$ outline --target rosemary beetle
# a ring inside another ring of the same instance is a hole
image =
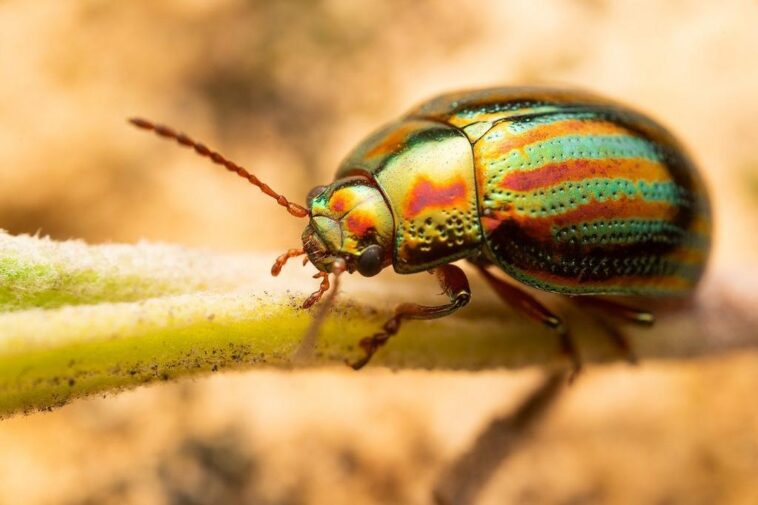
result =
[[[366,355],[351,366],[358,369],[410,319],[432,319],[449,315],[469,303],[471,294],[466,274],[452,262],[468,259],[501,299],[527,316],[553,329],[576,371],[582,366],[567,325],[522,286],[564,295],[603,314],[645,325],[653,324],[653,314],[618,301],[619,297],[684,297],[692,293],[702,275],[711,247],[711,214],[707,192],[695,165],[675,138],[654,120],[625,106],[590,93],[561,89],[527,87],[486,89],[445,94],[424,103],[371,134],[347,155],[331,184],[315,187],[308,195],[305,207],[289,201],[238,165],[183,134],[142,119],[131,119],[132,124],[177,141],[246,179],[296,217],[309,219],[302,235],[302,245],[278,257],[271,271],[276,276],[289,258],[303,256],[319,270],[320,286],[303,304],[306,308],[318,301],[343,272],[372,276],[391,266],[399,275],[429,271],[435,274],[450,302],[436,306],[401,303],[380,331],[359,341]],[[614,324],[606,322],[605,328],[631,360],[633,355]]]

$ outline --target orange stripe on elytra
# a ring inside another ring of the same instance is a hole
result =
[[[506,134],[502,141],[497,141],[493,143],[484,143],[481,147],[490,147],[494,151],[501,154],[505,154],[514,149],[521,149],[530,144],[566,135],[629,135],[630,131],[616,124],[607,121],[567,119],[534,127],[520,134]],[[507,123],[501,127],[507,128]]]
[[[378,142],[365,152],[364,157],[368,159],[378,157],[382,157],[386,155],[397,151],[399,147],[405,145],[409,136],[418,129],[418,124],[411,122],[405,122],[400,124]]]
[[[676,211],[676,207],[670,203],[655,201],[649,201],[639,198],[623,197],[617,200],[595,201],[557,215],[535,217],[523,214],[518,214],[512,210],[493,211],[490,217],[481,221],[486,232],[492,232],[503,221],[510,219],[515,220],[522,229],[531,236],[537,239],[549,240],[552,236],[552,229],[575,225],[579,225],[602,219],[622,219],[629,218],[670,220]]]
[[[408,219],[412,219],[425,210],[449,207],[454,207],[465,206],[468,200],[466,180],[461,176],[457,176],[453,181],[439,184],[425,177],[421,177],[414,181],[405,203],[404,208],[404,216]]]
[[[640,158],[612,158],[608,159],[578,159],[568,160],[564,162],[547,164],[535,170],[509,172],[498,185],[502,188],[515,191],[527,191],[552,186],[563,182],[580,181],[592,178],[622,178],[634,181],[642,180],[649,181],[667,181],[672,178],[666,167],[660,163]]]

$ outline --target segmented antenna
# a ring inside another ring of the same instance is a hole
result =
[[[208,158],[213,162],[240,176],[259,188],[263,193],[275,199],[279,205],[285,207],[290,214],[300,218],[307,217],[309,213],[307,209],[295,203],[288,201],[286,197],[273,191],[269,186],[261,181],[242,167],[227,159],[219,153],[210,149],[203,144],[195,141],[183,133],[177,132],[169,127],[151,122],[140,118],[131,118],[127,120],[133,125],[141,129],[152,131],[162,137],[175,140],[181,145],[191,148],[200,155]]]

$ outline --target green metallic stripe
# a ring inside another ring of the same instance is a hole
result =
[[[599,121],[612,123],[622,128],[636,132],[646,132],[652,134],[656,142],[660,141],[662,145],[669,145],[661,135],[661,127],[648,118],[624,109],[608,107],[595,107],[579,106],[577,107],[562,107],[553,112],[517,115],[511,115],[506,118],[495,120],[495,124],[505,121],[509,121],[508,130],[514,134],[521,134],[536,126],[554,123],[567,120],[576,120]],[[639,135],[641,139],[645,135]]]
[[[610,109],[606,106],[593,105],[581,102],[573,103],[557,103],[541,100],[519,100],[495,104],[481,105],[476,105],[456,111],[451,115],[449,119],[475,119],[482,115],[488,115],[493,116],[499,114],[498,120],[561,113],[574,114],[588,111],[596,113],[609,111],[619,113],[617,109]]]
[[[488,172],[493,171],[498,172],[491,182],[496,182],[498,178],[512,170],[536,170],[549,163],[558,163],[570,160],[582,159],[641,158],[653,161],[661,161],[660,149],[646,139],[623,134],[621,135],[573,135],[561,136],[530,144],[521,149],[513,149],[505,156],[491,160],[484,160],[484,164]],[[495,131],[486,135],[483,140],[492,141],[503,135],[503,131]]]
[[[595,111],[578,110],[573,112],[559,112],[548,114],[531,115],[523,118],[509,118],[510,122],[507,127],[508,131],[513,134],[521,134],[535,127],[564,121],[575,120],[605,120],[602,115]]]
[[[483,107],[479,106],[458,111],[450,118],[474,119],[483,114],[489,115],[502,113],[502,119],[510,117],[531,114],[541,114],[560,111],[567,107],[562,105],[549,104],[542,102],[517,101]]]
[[[601,219],[554,229],[552,234],[554,239],[559,242],[588,244],[593,245],[618,244],[623,245],[644,242],[663,244],[691,246],[701,250],[707,246],[709,241],[706,236],[686,230],[667,220],[659,219]]]
[[[516,214],[538,217],[557,216],[581,206],[609,200],[618,200],[623,197],[641,199],[645,201],[666,203],[676,206],[688,203],[685,190],[672,181],[660,182],[635,181],[620,178],[595,178],[582,181],[565,182],[548,188],[528,192],[506,191],[492,191],[484,195],[484,208],[500,208],[504,202],[512,204]]]

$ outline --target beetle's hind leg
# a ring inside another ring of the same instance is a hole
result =
[[[471,294],[468,281],[463,271],[457,266],[447,264],[436,268],[430,272],[437,275],[438,280],[444,292],[450,299],[450,303],[437,306],[426,306],[408,303],[401,304],[396,308],[393,316],[383,326],[381,331],[369,337],[363,338],[359,343],[360,347],[365,351],[365,356],[350,366],[356,371],[366,365],[378,349],[385,345],[388,340],[398,332],[402,321],[416,319],[434,319],[446,316],[458,310],[469,302]]]
[[[511,306],[533,319],[554,330],[558,336],[562,353],[571,361],[573,368],[571,379],[577,376],[582,367],[582,362],[574,342],[567,328],[561,319],[531,295],[495,276],[484,266],[477,264],[480,273],[501,299]]]
[[[590,296],[578,296],[571,298],[574,303],[589,310],[591,316],[603,329],[621,353],[630,364],[638,364],[638,359],[633,350],[626,335],[608,319],[613,318],[648,327],[654,324],[655,318],[651,312],[607,299]]]

